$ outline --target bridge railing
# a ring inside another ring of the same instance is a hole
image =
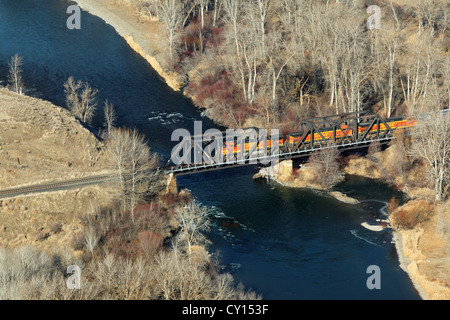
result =
[[[366,146],[373,142],[385,143],[394,138],[395,129],[388,124],[396,122],[392,119],[385,120],[376,114],[368,114],[364,112],[356,112],[350,114],[316,118],[300,121],[299,126],[300,131],[289,134],[283,140],[267,138],[262,147],[249,136],[235,141],[241,141],[239,151],[235,151],[235,145],[223,155],[215,153],[215,157],[203,157],[207,162],[194,162],[181,165],[166,166],[165,171],[169,173],[185,173],[219,169],[227,167],[262,163],[266,164],[269,160],[286,159],[306,156],[316,151],[329,148],[352,149]],[[189,145],[201,151],[201,140],[196,136]],[[283,141],[282,146],[277,142]],[[266,144],[271,141],[270,147]],[[244,146],[245,142],[249,144]],[[270,154],[266,153],[270,150]]]
[[[386,143],[395,138],[396,137],[384,137],[386,138],[371,139],[360,142],[350,142],[341,144],[317,146],[309,149],[299,149],[292,151],[281,152],[281,153],[274,155],[267,155],[259,157],[247,157],[243,159],[236,159],[232,161],[225,161],[217,163],[187,164],[175,166],[168,166],[164,168],[164,171],[167,175],[171,173],[180,175],[206,171],[218,170],[233,167],[248,165],[255,165],[259,163],[263,160],[266,162],[274,160],[276,163],[276,161],[299,158],[308,156],[316,151],[327,149],[337,148],[343,150],[349,150],[370,145],[370,143],[375,142]]]

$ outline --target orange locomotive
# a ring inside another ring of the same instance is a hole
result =
[[[222,148],[222,154],[225,156],[230,153],[235,154],[241,153],[243,147],[245,153],[247,153],[254,148],[255,144],[258,143],[256,150],[259,151],[264,150],[264,141],[252,142],[247,138],[244,142],[240,143],[232,142],[226,142]],[[286,137],[281,136],[271,137],[276,141],[280,148],[284,146],[289,147],[295,146],[299,144],[304,134],[304,131],[300,131],[287,134]],[[386,119],[387,125],[393,130],[398,129],[402,129],[415,126],[417,124],[417,120],[412,117],[395,117]],[[333,139],[334,133],[333,128],[323,128],[320,133],[314,132],[314,145],[319,144],[329,139]],[[345,125],[338,128],[335,133],[336,140],[343,139],[350,139],[354,134],[354,128]],[[387,130],[387,126],[383,123],[371,125],[372,126],[367,134],[368,137],[375,136],[379,132],[381,133]],[[358,123],[358,134],[365,134],[372,123]],[[311,132],[302,141],[305,143],[311,143]],[[272,141],[269,137],[267,140],[267,149],[271,149],[272,145],[271,146]]]
[[[249,141],[248,136],[244,142],[244,143],[229,142],[225,142],[222,148],[222,153],[225,157],[228,153],[237,154],[242,152],[242,146],[244,149],[244,153],[248,153],[255,148],[255,144],[257,144],[256,151],[264,150],[265,146],[264,145],[266,141],[266,148],[270,150],[272,147],[272,140],[277,143],[279,147],[283,147],[285,140],[284,136],[280,135],[276,137],[269,138],[265,141],[259,141],[257,142],[253,141]]]
[[[386,122],[390,128],[394,130],[400,128],[406,128],[415,126],[417,124],[417,120],[411,117],[404,118],[404,117],[387,118]],[[325,128],[320,133],[314,133],[314,144],[319,143],[324,141],[323,137],[328,140],[333,138],[333,128]],[[336,139],[343,139],[352,137],[354,133],[354,128],[350,128],[346,125],[340,127],[340,130],[336,130],[335,137],[336,135]],[[297,145],[300,141],[305,132],[301,131],[299,132],[291,133],[287,135],[287,142],[291,145]],[[378,130],[382,132],[387,130],[386,124],[380,122],[379,129],[377,124],[373,125],[368,133],[369,137],[376,134]],[[359,123],[358,128],[358,134],[364,134],[367,130],[371,123]],[[311,134],[308,134],[302,142],[311,143]]]

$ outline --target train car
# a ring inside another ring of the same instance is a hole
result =
[[[311,143],[312,137],[314,138],[314,144],[319,143],[329,139],[333,139],[334,133],[333,128],[324,128],[320,131],[320,135],[318,132],[314,132],[314,137],[310,133],[304,138],[303,143]],[[298,145],[300,142],[304,134],[304,131],[289,133],[286,138],[286,143],[290,145]],[[340,130],[336,130],[335,137],[338,139],[349,137],[353,135],[353,130],[348,128],[348,126],[342,126]]]
[[[411,117],[404,117],[398,116],[400,117],[395,117],[386,119],[386,122],[389,127],[393,130],[398,129],[403,129],[415,126],[417,124],[417,120],[415,118]],[[358,132],[361,133],[365,133],[367,130],[370,123],[360,123]],[[373,133],[378,131],[378,125],[374,124],[370,130],[369,133]],[[387,130],[386,124],[382,123],[380,125],[379,131],[383,131]]]
[[[236,154],[241,153],[244,148],[244,152],[248,152],[253,147],[256,142],[250,142],[252,136],[257,137],[259,129],[255,127],[248,127],[250,128],[239,129],[232,132],[232,136],[229,136],[229,133],[227,131],[227,140],[224,144],[222,148],[222,155],[225,156],[228,154]],[[262,146],[258,145],[258,148],[262,148]]]
[[[247,153],[253,150],[259,151],[264,150],[265,146],[269,151],[272,147],[272,139],[280,148],[284,146],[285,142],[285,137],[280,134],[276,136],[268,137],[266,141],[250,141],[250,136],[245,137],[242,141],[238,142],[238,140],[233,141],[225,142],[222,150],[222,155],[225,156],[230,153],[237,154],[242,152]],[[246,129],[243,129],[245,133]],[[257,145],[255,150],[255,144]]]
[[[272,148],[272,141],[274,141],[279,147],[283,147],[284,145],[285,139],[284,135],[280,134],[279,135],[273,136],[267,139],[267,148],[270,149]]]
[[[230,153],[237,153],[237,147],[234,142],[225,142],[222,148],[222,152],[223,156],[225,156]]]
[[[394,129],[400,128],[403,129],[415,126],[416,124],[417,126],[417,120],[413,117],[407,116],[409,117],[400,117],[390,118],[386,121],[391,128]]]
[[[395,117],[386,119],[386,123],[391,130],[403,129],[415,126],[417,124],[417,120],[412,117]],[[301,141],[306,144],[311,144],[312,136],[310,132],[302,141],[304,135],[304,131],[300,131],[287,134],[286,139],[286,143],[290,146],[295,146],[299,145]],[[321,128],[320,134],[314,131],[314,145],[317,145],[329,139],[333,139],[334,135],[333,128],[329,127],[330,128]],[[354,128],[345,125],[338,128],[335,133],[336,140],[345,139],[350,139],[354,134]],[[382,132],[388,129],[384,123],[373,124],[367,136],[375,135],[378,131]],[[362,134],[366,133],[368,128],[372,123],[358,123],[358,134]]]
[[[302,139],[305,133],[304,131],[293,132],[289,133],[286,136],[280,135],[271,138],[278,144],[280,148],[284,147],[291,148],[298,145],[302,142],[307,145],[312,143],[314,139],[314,146],[319,145],[327,140],[335,138],[338,140],[349,141],[354,134],[355,128],[350,127],[347,125],[343,125],[336,129],[336,131],[331,127],[321,129],[319,133],[315,131],[313,136],[309,133]],[[367,137],[375,136],[378,132],[382,132],[388,130],[387,124],[391,130],[403,129],[415,126],[417,124],[417,120],[412,117],[403,117],[399,116],[386,119],[385,123],[373,124],[369,131],[367,131],[371,123],[368,122],[364,123],[362,122],[358,124],[358,134],[364,134],[367,132]],[[233,154],[237,154],[243,151],[247,153],[254,149],[255,143],[258,143],[255,151],[260,151],[264,149],[264,141],[249,141],[249,136],[241,143],[237,143],[237,141],[224,143],[222,150],[224,156],[231,153]],[[272,147],[272,140],[267,138],[266,146],[269,151]],[[255,128],[243,129],[243,133],[250,129],[255,130]]]

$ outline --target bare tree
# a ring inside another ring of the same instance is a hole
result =
[[[199,6],[200,6],[201,28],[200,31],[200,52],[203,53],[204,47],[204,41],[203,37],[205,25],[205,9],[207,12],[208,8],[209,0],[195,0],[197,1]]]
[[[390,5],[393,19],[387,19],[383,23],[384,28],[369,31],[371,35],[372,71],[373,75],[374,91],[379,91],[382,96],[385,114],[389,118],[394,110],[394,104],[395,98],[394,91],[397,77],[398,79],[398,57],[403,45],[401,36],[402,32],[402,25],[398,17],[398,13],[391,0]]]
[[[104,112],[105,122],[107,129],[108,135],[112,130],[114,126],[116,123],[117,118],[115,109],[113,104],[106,101],[104,107]]]
[[[110,131],[109,136],[109,141],[107,145],[108,155],[109,153],[109,159],[111,166],[115,171],[119,179],[120,187],[119,185],[120,191],[125,208],[125,199],[124,199],[126,192],[126,176],[128,153],[128,148],[127,133],[120,129]]]
[[[329,101],[330,108],[335,103],[336,114],[339,114],[338,84],[339,68],[340,64],[337,62],[343,58],[344,53],[341,36],[339,34],[341,20],[347,20],[342,18],[346,14],[343,10],[343,8],[336,8],[333,10],[326,10],[324,14],[326,16],[322,19],[318,20],[317,31],[321,40],[319,46],[324,47],[320,52],[320,58],[326,70],[326,77],[330,90],[330,103]]]
[[[64,86],[64,90],[66,98],[66,104],[69,109],[75,117],[84,123],[88,124],[92,121],[95,111],[97,104],[96,99],[96,95],[99,90],[91,88],[87,82],[85,83],[79,80],[75,81],[73,77],[69,77]]]
[[[170,64],[170,68],[173,69],[175,64],[174,61],[174,50],[176,34],[179,29],[182,25],[183,20],[181,7],[179,1],[175,0],[161,0],[160,6],[158,10],[160,19],[164,25],[166,30],[167,35],[169,44]]]
[[[214,0],[214,5],[213,22],[213,27],[216,27],[217,21],[222,9],[223,9],[223,0]]]
[[[82,83],[79,79],[79,81],[75,81],[73,77],[71,75],[66,82],[64,84],[64,91],[66,100],[66,104],[70,111],[73,113],[80,108],[80,103],[79,92],[77,92],[81,89],[82,85]]]
[[[225,6],[224,6],[226,15],[224,16],[225,23],[231,27],[231,35],[226,37],[227,40],[233,42],[235,49],[235,56],[230,61],[231,66],[238,70],[239,74],[240,82],[242,86],[242,91],[244,99],[248,100],[246,85],[246,78],[244,65],[242,55],[242,45],[240,44],[241,38],[239,30],[239,22],[243,14],[243,6],[241,0],[224,0]]]
[[[14,92],[18,93],[19,94],[23,94],[24,86],[24,84],[22,76],[22,72],[23,58],[21,57],[17,54],[16,54],[10,59],[9,66],[8,83]]]
[[[446,66],[439,61],[442,55],[439,51],[438,42],[434,35],[433,27],[427,33],[420,28],[415,37],[415,43],[408,46],[408,58],[404,64],[404,79],[402,79],[401,84],[405,101],[408,107],[408,113],[411,114],[423,112],[430,112],[430,103],[427,104],[429,89],[434,77],[435,78],[444,71],[444,77]]]
[[[341,57],[341,62],[339,82],[338,83],[341,90],[341,101],[344,108],[344,112],[353,112],[360,111],[362,106],[362,90],[363,84],[367,76],[368,65],[369,61],[365,57],[367,54],[368,49],[367,42],[367,37],[364,36],[363,31],[359,26],[361,21],[359,16],[349,15],[346,21],[340,25],[339,35],[340,35],[344,49],[344,53]],[[345,107],[346,104],[348,108]]]
[[[189,257],[192,255],[192,247],[195,245],[199,245],[207,243],[207,240],[203,233],[204,232],[209,230],[210,224],[210,220],[208,215],[208,211],[206,208],[202,207],[192,201],[191,203],[182,208],[177,209],[177,218],[178,224],[181,229],[180,231],[179,238],[182,242],[186,243],[188,250],[187,250]]]
[[[391,8],[396,22],[396,26],[394,30],[394,35],[392,35],[390,41],[387,46],[388,48],[389,60],[389,92],[387,117],[390,117],[392,112],[393,102],[394,78],[394,69],[396,61],[396,57],[399,50],[399,44],[400,24],[397,15],[397,13],[391,1],[390,2]]]
[[[314,153],[307,162],[315,168],[317,174],[316,179],[319,184],[326,189],[330,189],[338,183],[344,180],[344,176],[340,170],[340,166],[337,160],[340,154],[339,150],[336,148],[330,148],[326,149],[323,149]]]
[[[266,55],[266,22],[270,19],[271,7],[272,2],[269,0],[252,0],[247,3],[246,8],[250,19],[256,34],[258,34],[259,44],[261,48],[261,53],[263,59]]]
[[[161,251],[155,260],[155,265],[153,269],[154,278],[161,295],[165,300],[212,300],[237,299],[241,300],[248,299],[253,300],[262,298],[251,291],[245,292],[242,286],[234,287],[233,278],[230,274],[214,275],[208,273],[205,267],[205,261],[194,261],[186,257],[176,246],[168,252]]]
[[[85,235],[85,239],[84,243],[87,249],[93,254],[94,250],[97,246],[99,242],[100,238],[100,236],[98,235],[96,230],[91,221],[89,219],[88,227],[87,231]]]
[[[104,258],[96,260],[89,265],[89,272],[97,286],[101,295],[100,297],[106,299],[133,300],[143,300],[152,297],[153,276],[152,268],[152,264],[140,258],[134,259],[118,257],[111,253],[107,253]]]
[[[97,104],[96,99],[96,95],[98,92],[98,90],[90,87],[89,83],[85,83],[83,89],[81,93],[81,116],[83,123],[87,123],[89,124],[92,120]]]
[[[231,24],[229,31],[229,36],[227,37],[229,53],[226,58],[228,69],[235,75],[242,87],[243,98],[248,104],[253,105],[256,94],[256,85],[258,81],[259,68],[263,61],[262,59],[261,42],[258,28],[254,25],[252,17],[248,12],[255,14],[255,10],[243,11],[246,8],[236,0],[227,0],[227,23]],[[233,52],[232,47],[235,47],[235,55]]]
[[[155,176],[155,173],[150,173],[150,169],[156,169],[158,163],[158,159],[157,155],[150,152],[150,149],[144,140],[144,137],[137,132],[137,130],[132,130],[129,134],[129,157],[128,166],[129,168],[128,173],[130,177],[129,184],[129,204],[133,221],[134,223],[134,213],[135,205],[142,200],[144,196],[148,193],[150,183]]]
[[[0,248],[0,299],[5,300],[34,300],[39,299],[43,300],[84,299],[89,300],[93,299],[97,296],[98,292],[84,277],[84,271],[81,275],[83,284],[79,290],[71,290],[67,289],[65,279],[65,271],[69,265],[77,265],[83,270],[82,262],[75,260],[68,252],[64,253],[55,252],[50,256],[34,246],[27,245],[12,249],[8,248]]]
[[[149,192],[151,188],[151,184],[156,182],[159,176],[159,172],[157,166],[159,161],[157,155],[150,152],[150,150],[143,137],[135,129],[131,130],[123,129],[113,129],[110,134],[110,139],[108,143],[108,150],[113,168],[116,170],[120,183],[120,193],[123,201],[124,207],[130,211],[134,223],[134,212],[136,204],[140,202]]]
[[[435,200],[439,201],[443,200],[443,196],[445,184],[450,178],[450,123],[449,118],[439,111],[419,117],[419,124],[412,130],[413,139],[410,153],[414,157],[424,162],[429,179],[434,186]]]
[[[213,292],[214,283],[212,279],[207,273],[202,270],[202,266],[195,262],[193,262],[186,258],[178,248],[174,248],[168,252],[161,252],[156,259],[156,267],[154,268],[155,278],[165,300],[193,300],[210,299]]]
[[[271,79],[271,98],[272,116],[275,121],[279,121],[279,112],[278,108],[279,106],[277,97],[279,81],[289,62],[297,52],[297,46],[285,36],[282,36],[284,30],[285,30],[284,26],[279,27],[281,28],[269,29],[265,40],[266,42],[266,48],[267,62],[266,67],[269,79]]]

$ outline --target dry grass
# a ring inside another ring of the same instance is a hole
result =
[[[97,186],[93,186],[84,188],[80,190],[60,191],[60,192],[0,201],[0,214],[1,218],[0,227],[0,247],[9,247],[14,248],[25,244],[34,245],[47,252],[50,252],[55,249],[71,249],[72,240],[75,234],[83,229],[80,218],[86,214],[91,213],[94,207],[99,203],[107,203],[109,198],[112,197],[112,193],[108,194],[108,189]]]
[[[356,157],[350,156],[344,160],[345,164],[342,171],[346,174],[362,176],[374,179],[379,179],[389,184],[406,193],[412,198],[434,198],[433,190],[428,187],[425,171],[420,163],[411,164],[410,160],[405,154],[403,147],[394,143],[385,150],[376,152],[370,156],[364,157]]]
[[[422,199],[418,200],[412,200],[402,206],[397,208],[391,215],[391,219],[393,227],[398,227],[404,229],[412,229],[423,222],[427,221],[431,217],[435,211],[435,206],[427,201]]]
[[[427,220],[422,222],[411,229],[401,229],[398,231],[401,237],[401,250],[403,257],[407,259],[405,268],[410,276],[425,294],[427,299],[450,299],[450,205],[450,200],[446,201],[448,202],[437,205],[432,215]],[[402,207],[399,207],[395,212],[399,210],[415,210],[419,207],[418,203],[423,200],[417,200]],[[394,225],[396,219],[392,219]]]
[[[106,156],[103,144],[64,109],[42,100],[16,94],[5,89],[0,89],[0,188],[20,186],[87,176],[106,172]],[[4,200],[0,200],[0,246],[9,247],[16,247],[26,244],[33,244],[48,252],[56,248],[68,248],[74,233],[81,228],[78,217],[90,210],[90,203],[108,201],[111,196],[109,187],[91,186],[82,189],[56,192]]]
[[[0,188],[57,180],[86,176],[98,173],[105,170],[104,164],[105,154],[103,144],[97,139],[64,109],[57,107],[46,101],[16,94],[5,89],[0,89]]]
[[[377,179],[381,178],[382,175],[380,171],[377,167],[375,163],[370,160],[366,158],[352,158],[348,160],[348,164],[345,166],[343,170],[345,174],[362,176],[369,177]]]
[[[296,188],[311,188],[321,190],[326,189],[316,182],[317,173],[315,169],[311,166],[303,165],[300,169],[296,170],[290,175],[277,175],[277,181],[286,186]]]

